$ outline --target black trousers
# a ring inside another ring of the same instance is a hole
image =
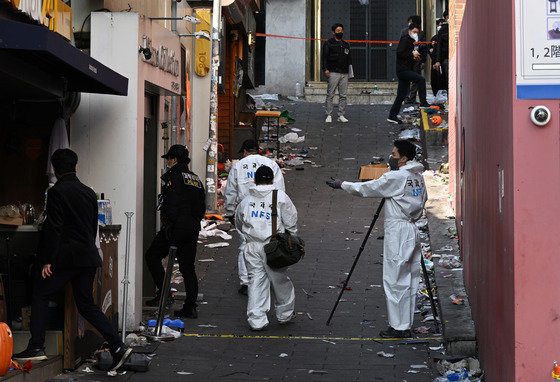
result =
[[[195,260],[199,230],[193,230],[180,233],[174,232],[173,244],[177,246],[177,261],[179,264],[179,268],[184,280],[186,294],[185,307],[195,307],[198,294],[198,282],[195,270]],[[165,271],[162,265],[162,259],[168,256],[171,242],[167,237],[165,230],[161,230],[157,234],[147,251],[145,255],[146,263],[158,290],[161,290],[165,275]]]
[[[442,76],[439,70],[440,69],[433,69],[432,67],[431,72],[431,83],[432,91],[434,95],[435,96],[440,89],[441,91],[442,81]]]
[[[407,71],[403,71],[396,73],[399,80],[396,98],[390,112],[389,117],[395,117],[399,114],[401,106],[408,94],[411,83],[416,83],[418,87],[418,92],[421,104],[426,102],[426,81],[424,77],[418,74],[411,70]]]
[[[414,103],[416,100],[417,95],[418,91],[418,87],[417,83],[413,82],[410,87],[410,90],[405,102],[410,103]],[[418,61],[414,63],[413,71],[418,74],[421,75],[422,71],[422,63]]]
[[[93,300],[93,285],[97,267],[84,267],[82,268],[62,269],[54,268],[51,276],[43,279],[39,271],[36,276],[33,291],[33,299],[30,326],[31,334],[31,338],[29,342],[29,348],[34,349],[42,349],[44,345],[49,300],[57,293],[61,291],[66,284],[70,282],[72,286],[74,298],[78,311],[104,338],[109,344],[111,351],[116,350],[119,346],[123,345],[116,330],[112,327],[110,322]]]

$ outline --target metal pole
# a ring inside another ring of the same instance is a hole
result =
[[[436,307],[435,302],[431,288],[431,286],[424,260],[424,256],[422,254],[421,259],[421,264],[425,282],[429,297],[432,311],[434,318],[436,333],[439,333],[440,331],[438,319],[438,316]]]
[[[213,0],[212,22],[211,45],[212,49],[211,70],[210,108],[209,139],[211,143],[207,152],[206,175],[206,209],[209,211],[216,211],[217,207],[217,154],[218,144],[217,140],[218,136],[218,97],[217,93],[218,81],[218,71],[220,63],[220,59],[219,55],[220,47],[221,0]]]
[[[167,304],[170,287],[170,281],[173,270],[177,249],[174,245],[170,247],[165,275],[161,291],[158,314],[154,335],[155,339],[156,338],[162,339],[161,333],[163,324],[165,309]],[[169,337],[165,337],[166,340]]]
[[[122,281],[123,287],[123,308],[122,310],[123,314],[122,319],[122,342],[125,343],[126,333],[127,305],[129,280],[128,278],[129,274],[130,243],[131,219],[135,212],[125,212],[126,220],[126,237],[125,264],[124,277]]]
[[[346,288],[359,259],[363,251],[373,229],[378,219],[385,202],[385,199],[382,199],[375,214],[372,222],[363,241],[358,253],[356,257],[349,273],[345,281],[334,306],[326,323],[327,326],[330,325],[330,322],[338,305],[343,294]]]

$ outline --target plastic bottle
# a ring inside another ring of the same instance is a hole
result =
[[[104,200],[104,193],[101,193],[101,198],[97,201],[98,205],[98,222],[100,226],[104,226],[107,225],[107,221],[106,216],[107,218],[106,205],[106,200]]]
[[[378,91],[378,87],[377,84],[374,84],[374,91]]]
[[[296,97],[300,97],[303,96],[303,92],[301,83],[298,80],[296,83]]]
[[[468,382],[469,380],[468,373],[466,369],[464,369],[459,373],[456,372],[454,373],[447,374],[447,378],[449,382]]]
[[[106,221],[106,225],[111,225],[113,224],[112,219],[112,207],[111,203],[109,199],[107,199],[105,205],[106,211],[105,209],[106,215],[105,219]]]

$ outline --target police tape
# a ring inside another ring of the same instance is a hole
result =
[[[199,338],[213,338],[236,339],[265,339],[288,340],[310,340],[333,341],[378,341],[376,342],[385,341],[402,341],[410,343],[415,343],[431,340],[441,340],[441,337],[427,337],[407,339],[403,338],[383,338],[361,337],[333,337],[311,336],[269,336],[247,335],[223,334],[211,334],[189,333],[183,333],[183,336]]]
[[[319,41],[327,41],[327,39],[310,38],[304,37],[299,37],[279,35],[259,33],[254,34],[258,37],[271,37],[275,38],[296,39],[302,40]],[[383,44],[398,44],[399,41],[363,40],[343,40],[347,42],[358,43]],[[423,41],[421,42],[415,42],[415,44],[438,44],[434,41]]]

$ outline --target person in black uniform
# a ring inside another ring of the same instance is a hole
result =
[[[93,300],[93,284],[97,269],[102,263],[96,243],[98,228],[98,211],[96,194],[93,190],[80,182],[76,175],[78,157],[71,149],[59,149],[52,154],[51,159],[57,180],[56,184],[48,190],[46,210],[47,216],[41,234],[33,292],[32,310],[30,323],[31,335],[27,349],[13,356],[16,361],[43,360],[47,358],[44,351],[45,329],[47,322],[49,300],[67,284],[71,283],[75,301],[78,311],[104,338],[108,342],[113,358],[112,371],[120,368],[131,355],[132,349],[122,343],[117,332]]]
[[[437,69],[433,66],[437,61],[437,42],[438,38],[437,33],[432,37],[431,41],[435,43],[429,47],[429,55],[431,59],[432,63],[431,72],[431,83],[432,91],[435,97],[440,89],[441,91],[442,83],[442,74],[439,68]],[[442,27],[443,22],[444,24],[444,19],[438,19],[436,23],[438,33]]]
[[[348,121],[344,115],[346,110],[349,73],[352,63],[350,51],[350,44],[343,40],[343,25],[338,23],[332,26],[333,37],[324,43],[322,49],[322,57],[321,61],[322,69],[328,81],[326,104],[326,111],[327,117],[325,123],[332,123],[333,101],[337,87],[339,94],[338,117],[337,121],[347,123]]]
[[[448,90],[449,62],[449,23],[448,25],[449,16],[448,11],[445,11],[443,15],[445,20],[441,25],[441,29],[437,32],[436,60],[435,64],[432,66],[437,70],[441,70],[441,90]]]
[[[183,308],[174,312],[177,317],[197,318],[196,302],[198,294],[198,283],[195,271],[195,261],[200,225],[205,213],[205,191],[201,181],[198,176],[189,170],[188,165],[190,161],[186,147],[182,145],[173,145],[162,158],[167,160],[168,171],[162,175],[162,192],[160,196],[161,229],[157,234],[145,255],[148,268],[158,289],[154,299],[146,302],[148,306],[158,306],[165,273],[161,260],[168,255],[170,246],[177,246],[177,260],[184,279],[186,298]]]
[[[397,50],[397,62],[396,66],[397,76],[399,80],[396,98],[392,107],[387,121],[396,124],[402,124],[402,122],[398,117],[402,104],[408,94],[411,83],[417,83],[421,107],[428,107],[429,105],[426,100],[426,82],[425,78],[413,70],[415,63],[421,60],[421,53],[415,47],[415,43],[418,38],[419,26],[413,23],[409,25],[409,33],[401,38]]]
[[[428,52],[426,44],[420,44],[418,47],[418,51],[420,52],[421,56],[419,61],[415,61],[413,68],[414,72],[421,75],[426,63],[427,59]],[[417,15],[413,15],[408,18],[408,26],[401,31],[401,38],[409,34],[409,28],[410,24],[415,24],[421,27],[421,17]],[[418,91],[417,83],[412,83],[410,88],[410,92],[405,100],[405,104],[415,104]],[[418,36],[418,40],[423,42],[427,40],[425,40],[425,32],[419,29]]]

